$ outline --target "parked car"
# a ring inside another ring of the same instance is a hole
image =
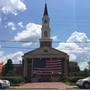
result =
[[[88,77],[87,77],[83,79],[79,79],[76,83],[77,86],[81,88],[90,89],[90,76]]]
[[[0,80],[0,88],[6,88],[10,87],[10,81],[6,80]]]

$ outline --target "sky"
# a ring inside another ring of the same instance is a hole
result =
[[[42,17],[43,15],[44,10],[45,0],[4,0],[0,0],[0,62],[6,62],[10,57],[13,61],[13,63],[20,63],[22,59],[22,55],[27,52],[31,50],[39,47],[39,41],[41,34]],[[47,2],[49,17],[50,17],[51,37],[53,40],[53,47],[59,50],[66,52],[70,57],[70,61],[77,61],[79,65],[81,70],[82,70],[87,67],[87,63],[89,59],[90,61],[90,0],[46,0]]]

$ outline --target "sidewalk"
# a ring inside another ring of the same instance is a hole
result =
[[[39,88],[43,89],[41,88],[46,88],[50,89],[53,88],[64,89],[69,88],[73,88],[73,86],[70,86],[65,84],[61,82],[41,82],[39,83],[30,83],[24,84],[20,86],[12,87],[10,88],[29,88],[34,89]]]

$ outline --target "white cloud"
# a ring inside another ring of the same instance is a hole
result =
[[[4,55],[4,50],[3,52],[0,48],[0,63],[1,63],[5,62]]]
[[[59,38],[56,36],[50,37],[54,40],[57,40]]]
[[[5,62],[4,58],[0,56],[0,63],[4,63]],[[1,53],[0,52],[0,54],[1,54]]]
[[[1,49],[1,44],[0,46],[0,63],[4,62],[3,61],[2,57],[4,53]]]
[[[0,50],[0,57],[3,57],[1,56],[5,53],[4,52]]]
[[[19,51],[18,52],[11,54],[8,55],[4,58],[8,59],[12,59],[13,61],[13,63],[21,63],[19,62],[23,60],[22,59],[23,52]]]
[[[5,27],[10,27],[12,31],[13,29],[13,31],[16,30],[16,28],[15,23],[11,22],[8,22],[7,26]]]
[[[24,47],[31,46],[32,44],[32,42],[28,43],[25,43],[21,45]]]
[[[3,63],[1,62],[6,63],[8,59],[12,59],[13,63],[15,64],[16,63],[20,63],[21,60],[22,62],[22,58],[23,52],[20,51],[6,55],[4,54],[6,53],[2,52],[0,54],[0,63]]]
[[[77,44],[73,43],[59,43],[59,46],[56,48],[59,48],[63,50],[70,50],[68,49],[72,50],[75,49],[75,50],[79,48],[79,46]]]
[[[15,52],[16,53],[11,53],[7,55],[6,56],[5,52],[0,49],[0,63],[4,63],[5,64],[6,63],[8,59],[12,59],[13,63],[20,63],[21,60],[22,62],[22,56],[25,54],[21,51]]]
[[[70,57],[70,61],[76,61],[77,57],[75,54],[70,53],[69,55],[70,55],[69,59]]]
[[[84,62],[80,62],[79,65],[81,69],[82,70],[83,70],[88,67],[88,65],[87,61],[82,61]]]
[[[14,38],[15,41],[29,41],[27,42],[23,42],[25,43],[21,45],[23,46],[25,46],[23,47],[32,45],[33,41],[36,41],[40,39],[41,35],[41,28],[42,26],[38,24],[32,23],[28,23],[24,28],[26,29],[21,32],[18,32]],[[18,25],[22,27],[23,27],[23,23],[21,22],[19,22]],[[57,36],[53,36],[52,38],[53,40],[57,40]]]
[[[21,32],[17,33],[17,34],[14,38],[15,41],[28,41],[33,42],[31,41],[36,41],[40,38],[41,30],[41,25],[32,23],[28,23],[25,28],[26,29]]]
[[[22,11],[26,10],[26,6],[24,2],[21,0],[0,0],[0,11],[6,14],[9,13],[13,13],[11,14],[17,15],[18,13],[18,11]]]
[[[73,60],[78,62],[81,69],[82,69],[86,68],[87,64],[88,58],[90,55],[90,43],[88,43],[90,40],[85,33],[81,32],[78,32],[76,31],[72,33],[71,36],[67,39],[66,43],[59,43],[58,47],[56,48],[67,53],[70,55],[70,61]],[[80,43],[77,43],[78,42]]]
[[[68,39],[67,42],[77,42],[75,43],[80,42],[86,42],[90,41],[85,33],[75,31],[75,33],[74,31]]]
[[[23,23],[24,22],[19,22],[18,25],[19,26],[22,28],[24,28]]]

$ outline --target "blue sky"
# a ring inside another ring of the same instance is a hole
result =
[[[18,63],[24,53],[31,50],[32,49],[39,47],[38,40],[39,40],[40,36],[42,20],[42,17],[44,9],[45,0],[0,0],[0,62],[5,61],[5,63],[8,58],[12,58],[14,63]],[[48,10],[50,19],[51,35],[52,39],[53,37],[53,47],[65,52],[69,54],[70,56],[70,60],[73,60],[78,62],[81,69],[87,67],[87,61],[90,60],[90,44],[85,42],[90,42],[90,0],[47,0]],[[21,41],[30,41],[28,42],[19,42]],[[32,41],[34,41],[38,41],[35,43]],[[54,43],[57,41],[58,41],[58,43]],[[10,42],[13,41],[15,42]]]

